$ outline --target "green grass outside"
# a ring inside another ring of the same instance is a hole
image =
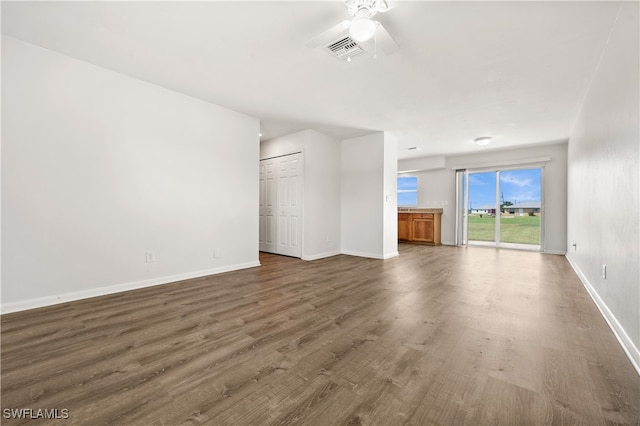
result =
[[[533,244],[540,245],[540,216],[515,216],[504,216],[500,218],[500,228],[501,232],[500,241],[508,243]],[[468,215],[468,239],[472,241],[495,241],[495,217],[487,215]]]

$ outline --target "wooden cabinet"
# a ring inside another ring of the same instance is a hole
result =
[[[398,240],[403,240],[407,241],[410,240],[410,214],[406,213],[398,213]]]
[[[398,240],[403,241],[414,242],[435,245],[441,245],[441,213],[398,213]]]
[[[433,214],[415,214],[412,219],[412,223],[413,241],[434,243],[434,237],[435,233],[434,228],[434,219]]]

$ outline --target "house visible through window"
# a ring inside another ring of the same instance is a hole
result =
[[[401,176],[397,178],[397,196],[398,200],[397,204],[401,207],[417,207],[418,180],[417,176]]]

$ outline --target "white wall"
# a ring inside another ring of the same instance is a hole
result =
[[[455,185],[455,172],[450,169],[439,169],[435,170],[426,170],[409,173],[411,175],[418,177],[418,208],[442,208],[443,212],[441,218],[441,236],[442,244],[449,245],[454,245],[455,223],[455,196],[456,192]]]
[[[398,150],[397,139],[386,132],[384,135],[384,167],[382,179],[383,179],[383,242],[383,258],[388,258],[398,256],[398,239],[397,228],[398,224],[397,213],[397,182]]]
[[[308,145],[305,151],[305,207],[304,221],[305,249],[303,259],[308,260],[339,254],[341,245],[341,177],[340,162],[341,148],[340,141],[310,129]]]
[[[431,156],[429,157],[421,157],[405,159],[398,161],[398,173],[411,173],[415,171],[428,170],[442,169],[446,167],[446,156]]]
[[[543,190],[545,205],[544,251],[548,253],[564,254],[566,250],[566,215],[567,203],[566,198],[567,166],[567,144],[563,142],[506,150],[483,150],[473,154],[446,157],[446,167],[409,173],[418,176],[418,207],[434,207],[443,209],[442,222],[442,244],[454,244],[455,234],[455,215],[456,203],[455,168],[487,167],[493,164],[505,167],[521,164],[530,160],[547,157],[552,159],[545,164]],[[429,169],[434,163],[428,156],[424,161],[424,168]],[[410,165],[415,168],[422,165],[413,158]],[[400,161],[399,169],[406,167],[408,163]]]
[[[9,38],[2,37],[2,138],[3,144],[2,167],[2,309],[6,312],[207,274],[258,265],[258,189],[259,123],[256,119]],[[154,251],[156,262],[145,263],[145,251]],[[213,250],[220,249],[220,258],[214,259]]]
[[[261,142],[260,159],[290,154],[296,152],[303,152],[305,176],[303,210],[303,259],[312,260],[341,253],[382,259],[397,256],[397,143],[394,138],[381,132],[353,139],[339,141],[313,130],[304,131]]]
[[[394,141],[386,138],[383,132],[342,141],[342,159],[341,163],[342,185],[342,253],[382,259],[397,255],[397,242],[394,251],[388,238],[395,225],[394,239],[397,238],[397,199],[393,198],[387,204],[384,196],[392,194],[391,179],[395,182],[397,169],[385,161],[386,148],[396,145]],[[389,223],[388,209],[392,209],[394,225]]]
[[[578,120],[570,138],[568,153],[568,258],[619,338],[640,373],[640,306],[639,195],[639,147],[640,143],[639,124],[639,19],[637,2],[624,2],[620,14],[588,92]],[[606,280],[601,275],[603,265],[607,266]],[[570,245],[576,241],[575,251]]]
[[[260,141],[260,155],[259,153],[260,160],[280,156],[291,154],[303,151],[308,144],[310,137],[310,130],[307,130],[266,141]]]
[[[303,227],[302,259],[311,260],[334,255],[340,253],[340,202],[340,141],[327,136],[313,130],[307,130],[260,143],[260,159],[290,154],[297,152],[303,152],[304,169]]]

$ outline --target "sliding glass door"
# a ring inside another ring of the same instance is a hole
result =
[[[522,168],[520,169],[505,169],[486,171],[476,171],[458,170],[456,174],[458,199],[456,230],[456,244],[461,245],[468,244],[534,250],[541,250],[541,242],[543,217],[542,182],[543,168]]]
[[[496,220],[498,209],[496,205],[497,184],[497,172],[479,172],[477,173],[470,173],[468,177],[469,185],[468,193],[469,201],[468,228],[468,238],[469,242],[474,244],[495,245],[497,238],[496,230],[500,223]]]
[[[540,250],[541,242],[541,222],[542,214],[541,191],[542,168],[534,169],[506,170],[500,172],[500,192],[501,196],[500,203],[501,208],[500,231],[499,240],[502,246],[507,247]]]

